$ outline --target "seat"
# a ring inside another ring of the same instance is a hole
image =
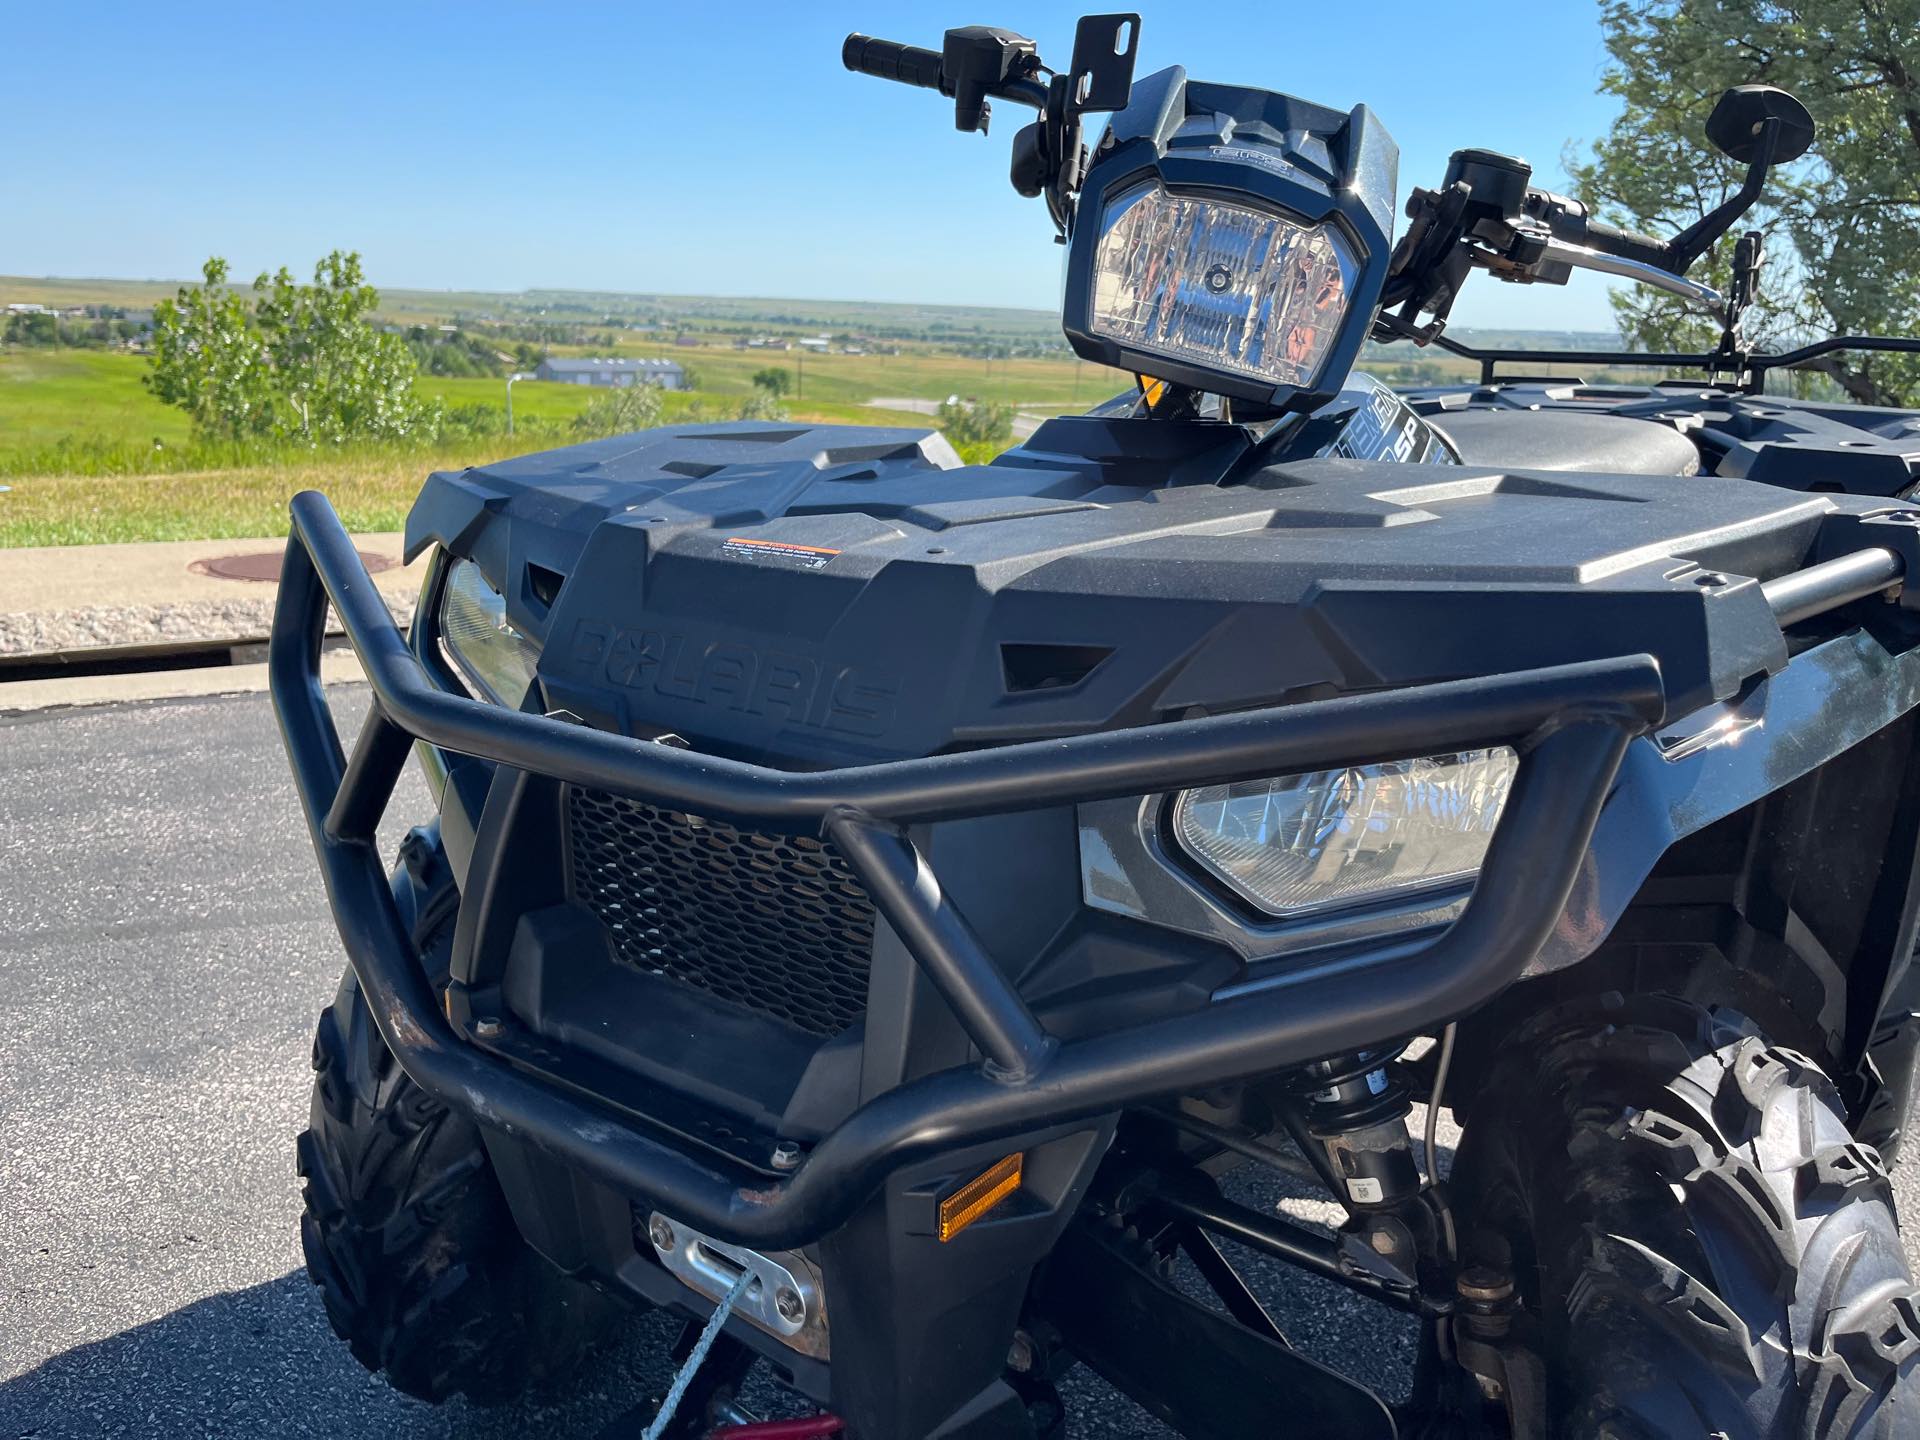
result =
[[[1666,423],[1576,410],[1527,410],[1486,408],[1430,414],[1425,418],[1449,440],[1465,465],[1486,468],[1684,476],[1699,473],[1700,455],[1690,440]]]

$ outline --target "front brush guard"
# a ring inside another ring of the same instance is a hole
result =
[[[1434,1027],[1477,1007],[1515,979],[1555,927],[1628,743],[1660,721],[1665,703],[1656,661],[1634,656],[968,752],[809,773],[788,772],[682,750],[491,705],[439,689],[396,627],[327,499],[310,491],[297,496],[269,652],[272,695],[337,925],[379,1032],[408,1075],[448,1105],[706,1233],[754,1249],[797,1249],[839,1228],[892,1171],[954,1150],[1097,1117],[1156,1098],[1239,1080]],[[382,868],[374,833],[415,741],[662,806],[765,830],[822,836],[838,848],[984,1058],[905,1084],[866,1103],[818,1143],[797,1170],[777,1184],[685,1154],[638,1124],[517,1069],[456,1033],[437,1003]],[[1186,1014],[1062,1043],[1048,1033],[952,903],[902,827],[1500,744],[1520,752],[1519,772],[1470,901],[1454,924],[1426,944],[1388,941],[1362,953],[1303,962],[1265,987]],[[369,716],[350,759],[345,756],[318,675],[328,603],[338,615],[374,691]]]

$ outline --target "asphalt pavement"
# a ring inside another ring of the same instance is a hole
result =
[[[589,1437],[664,1382],[671,1321],[639,1315],[570,1388],[494,1409],[412,1402],[361,1370],[331,1333],[300,1258],[294,1140],[307,1119],[311,1030],[343,967],[265,695],[256,694],[0,716],[0,1439],[110,1436]],[[1411,1324],[1297,1272],[1251,1260],[1254,1287],[1303,1350],[1395,1393],[1404,1393],[1413,1349]],[[1159,1437],[1168,1432],[1084,1371],[1068,1385],[1073,1437]],[[1331,1209],[1283,1179],[1242,1196],[1311,1219]],[[395,805],[385,845],[430,811],[424,787],[410,777]],[[348,738],[366,704],[361,686],[332,690]],[[1918,1168],[1909,1159],[1894,1177],[1904,1211],[1914,1213]]]

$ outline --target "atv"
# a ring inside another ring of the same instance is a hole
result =
[[[1393,239],[1397,148],[1373,113],[1134,68],[1137,16],[1083,19],[1064,72],[1008,30],[955,28],[939,52],[851,36],[848,69],[941,92],[971,133],[1004,101],[1038,113],[1013,139],[1013,187],[1044,202],[1067,252],[1063,329],[1077,354],[1140,377],[1128,392],[971,466],[934,431],[777,423],[671,426],[430,477],[410,518],[406,550],[433,560],[411,633],[397,630],[324,498],[297,496],[271,651],[273,698],[350,968],[318,1029],[311,1125],[299,1142],[308,1269],[353,1354],[411,1396],[492,1400],[562,1378],[629,1302],[682,1317],[674,1384],[629,1433],[902,1440],[1071,1434],[1061,1377],[1085,1365],[1186,1436],[1908,1436],[1920,1434],[1920,1303],[1900,1244],[1886,1165],[1906,1123],[1915,1060],[1920,670],[1920,416],[1767,393],[1834,347],[1916,351],[1920,341],[1855,335],[1765,354],[1741,334],[1763,259],[1757,231],[1739,239],[1731,294],[1686,276],[1813,134],[1799,102],[1762,85],[1727,91],[1705,127],[1748,181],[1695,227],[1665,239],[1614,229],[1504,155],[1462,149]],[[1443,333],[1466,278],[1558,284],[1583,267],[1686,294],[1722,323],[1719,349],[1698,355],[1497,354]],[[1287,1265],[1402,1318],[1417,1351],[1404,1395],[1368,1389],[1283,1331],[1248,1273]],[[1353,370],[1368,337],[1444,347],[1481,363],[1481,383],[1396,392]],[[329,607],[372,682],[371,716],[345,752],[317,675]],[[413,755],[439,807],[385,869],[375,829]],[[1545,360],[1696,374],[1623,387],[1513,372]],[[1253,1180],[1306,1175],[1336,1219],[1309,1225]]]

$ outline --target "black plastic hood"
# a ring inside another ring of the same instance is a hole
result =
[[[1787,646],[1757,583],[1810,563],[1825,527],[1887,502],[1802,494],[1730,479],[1445,469],[1330,459],[1266,466],[1244,432],[1230,425],[1059,418],[991,466],[963,467],[933,432],[767,424],[673,427],[432,476],[409,522],[409,553],[436,542],[474,560],[506,596],[514,622],[542,639],[546,703],[598,726],[641,735],[675,732],[710,751],[805,768],[1153,722],[1166,718],[1644,651],[1659,658],[1675,715],[1733,695],[1748,678],[1784,665]]]

